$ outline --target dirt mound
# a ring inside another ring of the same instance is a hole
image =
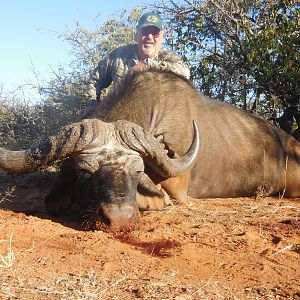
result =
[[[256,199],[246,198],[197,200],[191,198],[185,206],[171,206],[160,212],[143,212],[139,228],[127,234],[111,234],[99,231],[85,231],[81,229],[81,220],[75,210],[68,213],[65,217],[53,219],[45,212],[43,198],[51,184],[52,174],[38,174],[38,183],[34,174],[30,177],[2,175],[0,179],[1,192],[0,207],[0,299],[174,299],[179,300],[202,299],[300,299],[300,218],[300,199],[291,200],[274,198]]]

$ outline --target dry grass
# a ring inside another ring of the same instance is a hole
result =
[[[34,248],[34,242],[32,248],[23,250],[16,252],[13,249],[12,245],[14,232],[12,232],[9,236],[7,240],[0,240],[0,243],[7,243],[6,254],[3,254],[5,255],[0,254],[0,268],[6,268],[11,269],[13,266],[13,264],[16,259],[21,253],[28,252],[32,251]]]
[[[8,201],[12,201],[12,197],[13,198],[16,196],[14,195],[16,188],[16,186],[11,186],[13,187],[8,187],[6,191],[2,195],[0,192],[0,204],[5,202]]]
[[[0,242],[4,242],[8,244],[7,253],[4,255],[0,255],[0,268],[12,268],[13,264],[13,263],[16,258],[14,251],[12,249],[12,242],[13,234],[11,234],[8,239],[9,240],[0,241]]]

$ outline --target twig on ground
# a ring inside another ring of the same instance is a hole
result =
[[[13,193],[15,192],[16,188],[16,186],[11,186],[13,187],[8,187],[4,194],[5,195],[0,194],[0,203],[4,203],[6,201],[11,201],[11,197],[12,198],[14,197]]]
[[[99,292],[99,294],[103,294],[107,292],[108,290],[112,289],[112,288],[125,280],[130,277],[138,271],[140,271],[140,269],[146,265],[148,261],[149,262],[153,257],[153,254],[155,247],[153,247],[152,251],[150,255],[150,256],[145,263],[134,271],[126,275],[115,282],[105,289]]]
[[[206,286],[208,286],[210,283],[212,279],[217,273],[219,270],[224,264],[225,263],[221,262],[217,269],[215,271],[207,281],[207,282],[202,285],[202,286],[192,293],[192,295],[195,295],[197,293]]]
[[[9,242],[8,251],[6,255],[7,256],[0,255],[0,268],[12,268],[13,264],[14,261],[16,257],[12,249],[12,242],[13,232],[9,237],[8,244]]]
[[[273,254],[281,253],[289,250],[291,250],[294,246],[294,244],[289,244],[289,245],[280,250]]]

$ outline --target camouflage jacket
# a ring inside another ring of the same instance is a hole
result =
[[[102,90],[107,87],[113,82],[116,89],[124,77],[127,73],[129,69],[139,62],[138,59],[138,51],[137,44],[134,45],[129,45],[117,48],[108,55],[104,60],[100,61],[97,67],[93,71],[91,76],[94,85],[96,89],[96,95],[98,100],[100,99],[100,95]],[[146,60],[146,63],[150,65],[158,68],[163,70],[165,69],[170,70],[185,77],[189,79],[190,75],[189,69],[177,54],[162,49],[155,58]]]

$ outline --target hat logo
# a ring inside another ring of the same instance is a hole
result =
[[[157,16],[153,15],[152,16],[148,16],[146,20],[148,22],[150,22],[155,23],[159,21]]]

